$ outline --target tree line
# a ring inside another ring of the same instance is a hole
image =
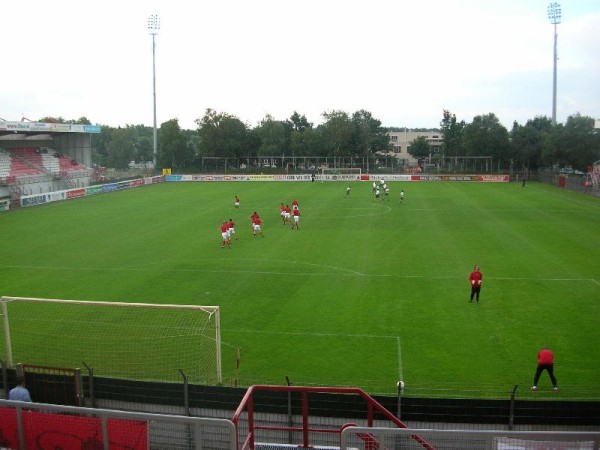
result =
[[[278,121],[268,114],[253,128],[235,116],[228,113],[207,109],[202,117],[196,120],[197,130],[180,129],[177,118],[161,123],[158,133],[157,166],[192,172],[199,170],[203,157],[236,158],[249,161],[267,157],[363,157],[389,153],[392,147],[387,132],[405,130],[397,127],[387,128],[367,110],[360,110],[351,114],[338,110],[322,113],[323,123],[316,126],[296,111],[287,119]],[[529,120],[524,125],[514,122],[511,131],[507,130],[493,113],[474,117],[470,123],[460,120],[448,110],[444,110],[439,129],[421,129],[412,131],[439,131],[444,139],[441,151],[433,155],[426,138],[418,138],[410,144],[409,153],[417,159],[432,157],[432,162],[454,157],[492,157],[497,167],[534,170],[544,167],[569,167],[583,171],[600,158],[600,130],[594,128],[595,118],[574,114],[563,124],[553,124],[550,118],[542,115]],[[92,136],[93,162],[99,165],[119,169],[126,169],[131,161],[142,162],[153,160],[153,128],[142,125],[127,125],[123,127],[102,126],[102,132]],[[72,123],[90,123],[84,116],[76,121],[66,121],[61,118],[45,118],[39,121],[54,121]]]
[[[465,156],[491,156],[495,161],[516,167],[531,170],[537,170],[543,167],[568,167],[584,171],[595,162],[600,160],[600,130],[595,128],[595,118],[575,114],[568,117],[565,124],[553,124],[551,119],[546,116],[539,116],[529,120],[523,126],[515,121],[510,131],[500,124],[498,118],[492,113],[475,117],[471,123],[457,120],[456,116],[445,109],[440,125],[444,143],[442,157]]]

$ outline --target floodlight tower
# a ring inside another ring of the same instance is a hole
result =
[[[556,98],[557,94],[557,25],[561,23],[561,8],[559,3],[553,2],[548,5],[548,17],[550,21],[554,26],[554,48],[553,71],[553,93],[552,116],[552,124],[556,126],[556,106],[557,102]]]
[[[153,160],[154,168],[156,171],[157,163],[157,128],[156,105],[156,81],[155,58],[155,38],[160,28],[160,19],[158,15],[150,15],[148,19],[148,28],[149,32],[152,36],[152,54],[153,76]]]

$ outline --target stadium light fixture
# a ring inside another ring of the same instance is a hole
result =
[[[553,125],[556,125],[557,85],[557,25],[561,23],[561,8],[558,2],[553,2],[548,5],[548,16],[550,23],[554,25],[554,46],[553,69],[553,93],[552,116],[552,121]]]
[[[148,19],[148,30],[152,37],[152,56],[153,78],[153,162],[155,170],[157,166],[157,129],[156,106],[156,80],[155,57],[155,36],[157,35],[160,28],[160,19],[158,15],[150,15]]]

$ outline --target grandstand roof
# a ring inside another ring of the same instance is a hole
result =
[[[51,140],[53,135],[57,134],[72,133],[100,133],[102,127],[98,125],[86,125],[78,124],[56,123],[34,122],[12,122],[0,120],[0,140]]]

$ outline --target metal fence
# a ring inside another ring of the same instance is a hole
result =
[[[600,446],[600,432],[519,432],[497,431],[446,430],[353,427],[347,427],[342,431],[340,450],[363,450],[380,448],[409,450],[422,448],[413,438],[417,435],[425,439],[437,450],[539,450],[543,449],[552,450],[598,450]]]
[[[582,175],[574,174],[566,174],[556,173],[550,170],[542,170],[534,177],[539,181],[556,186],[563,189],[600,197],[600,188],[592,182],[592,180],[589,174]]]

